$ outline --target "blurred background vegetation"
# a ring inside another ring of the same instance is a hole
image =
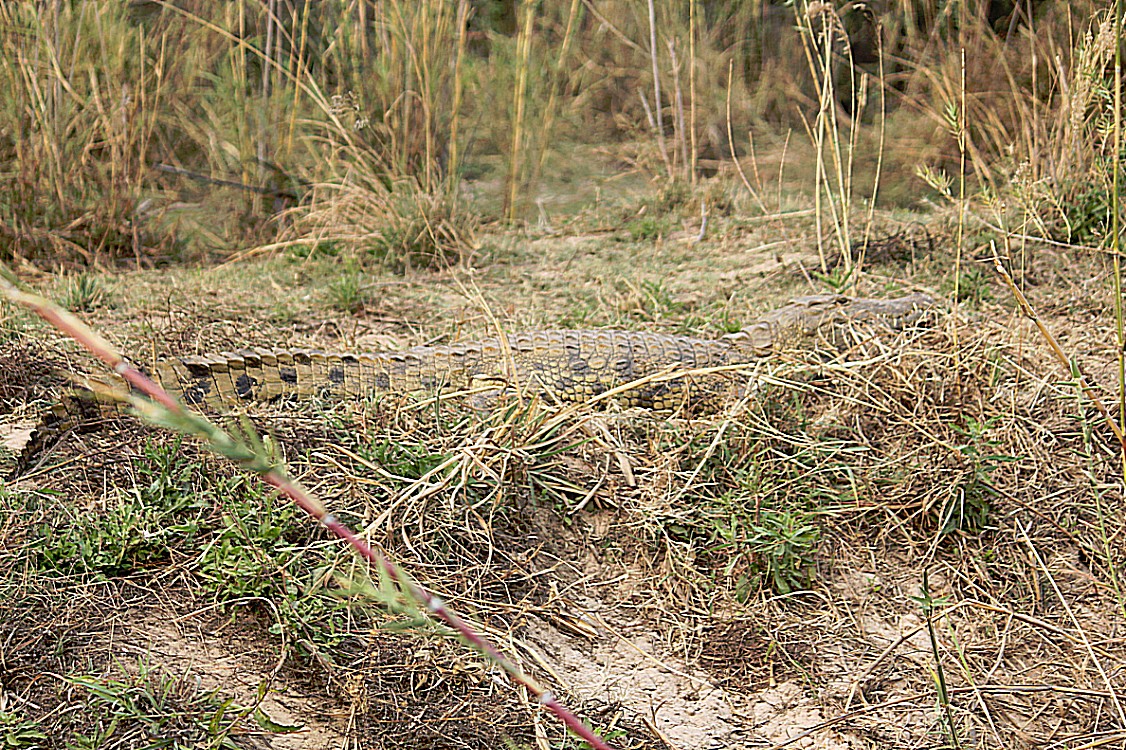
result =
[[[642,176],[665,210],[699,212],[700,202],[717,202],[717,183],[739,193],[738,211],[754,215],[781,208],[783,191],[817,196],[841,215],[964,195],[1007,227],[1069,243],[1103,244],[1112,165],[1114,25],[1106,3],[1087,0],[935,0],[826,2],[754,0],[348,0],[312,3],[301,0],[44,0],[0,4],[0,257],[56,265],[205,261],[288,247],[303,252],[332,252],[347,243],[402,267],[464,260],[480,221],[544,222],[544,201],[565,177],[580,209],[597,200],[581,166],[600,160],[615,172]]]

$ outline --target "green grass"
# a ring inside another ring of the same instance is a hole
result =
[[[672,229],[672,225],[667,216],[655,217],[646,216],[629,222],[624,229],[631,241],[638,242],[652,242],[660,239]]]
[[[171,566],[184,566],[201,591],[217,603],[258,600],[281,614],[275,632],[285,629],[302,642],[332,646],[342,637],[341,600],[333,591],[333,571],[338,561],[331,547],[310,538],[307,521],[296,508],[245,475],[216,475],[212,467],[182,449],[179,440],[170,444],[147,441],[133,467],[136,477],[133,488],[110,495],[102,509],[94,513],[49,496],[25,496],[25,511],[45,514],[27,548],[35,553],[27,562],[46,574],[58,576],[59,586],[69,581],[111,581],[129,577],[158,575]]]
[[[366,284],[367,275],[363,271],[352,268],[346,268],[338,276],[330,281],[326,291],[329,303],[332,308],[343,313],[353,314],[361,312],[372,299],[370,288]]]
[[[110,300],[110,295],[105,287],[105,283],[102,278],[86,273],[81,273],[71,278],[67,284],[66,291],[61,303],[64,307],[76,312],[90,312],[102,305],[108,304]]]
[[[38,748],[45,741],[49,739],[40,726],[39,722],[27,718],[19,712],[13,711],[0,711],[0,746],[7,750],[16,750]]]
[[[104,748],[127,746],[147,750],[170,748],[177,750],[204,748],[208,750],[236,750],[242,746],[236,738],[250,728],[277,730],[260,713],[239,706],[216,691],[203,691],[192,680],[174,676],[142,661],[136,665],[136,673],[124,679],[78,675],[67,678],[70,685],[88,695],[88,709],[97,719],[93,728],[70,738],[67,746],[76,750],[100,750]]]

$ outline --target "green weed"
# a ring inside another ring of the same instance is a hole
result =
[[[218,601],[257,596],[271,598],[299,594],[300,585],[292,570],[300,561],[292,537],[302,527],[293,504],[279,500],[275,493],[264,490],[260,483],[247,482],[242,476],[221,481],[213,488],[214,497],[223,498],[223,515],[209,535],[203,553],[198,557],[195,570]]]
[[[956,447],[970,467],[969,477],[956,487],[954,495],[941,511],[940,528],[942,535],[958,531],[974,534],[985,530],[989,524],[993,500],[997,495],[993,482],[993,473],[1003,464],[1021,460],[1016,456],[1001,454],[996,452],[1001,441],[989,437],[988,433],[996,426],[999,417],[979,421],[966,414],[964,427],[952,427],[967,440]]]
[[[108,296],[105,286],[100,278],[91,274],[84,272],[70,278],[67,283],[62,302],[63,307],[76,312],[90,312],[105,304]]]
[[[746,540],[746,548],[757,559],[752,569],[764,584],[776,593],[785,594],[795,590],[808,588],[811,582],[813,557],[820,538],[820,530],[813,522],[813,515],[800,511],[779,510],[764,512],[757,521],[750,524],[750,534]]]
[[[594,727],[594,732],[602,739],[612,743],[617,740],[624,738],[628,738],[629,732],[623,729],[617,729],[610,727]],[[590,744],[584,741],[579,741],[578,746],[579,750],[590,750]]]
[[[744,324],[740,319],[732,317],[730,309],[728,305],[723,305],[711,315],[701,319],[702,326],[715,331],[720,335],[736,333],[743,329]],[[695,332],[684,331],[691,335],[699,335],[698,328]]]
[[[424,442],[413,442],[388,438],[381,438],[369,442],[360,448],[360,455],[385,469],[404,483],[409,483],[426,475],[446,461],[450,456],[433,448]]]
[[[232,698],[224,698],[216,691],[202,691],[190,680],[158,671],[141,661],[136,675],[123,680],[74,675],[67,680],[70,684],[87,692],[89,696],[90,715],[97,718],[94,730],[73,737],[69,746],[79,750],[97,750],[114,747],[128,747],[143,750],[170,748],[174,750],[238,750],[241,746],[231,735],[236,731],[245,732],[251,711],[235,704]]]
[[[666,315],[674,314],[685,309],[685,304],[675,299],[662,278],[654,281],[641,281],[640,287],[643,297],[644,311],[654,319]]]
[[[817,271],[813,272],[814,278],[825,284],[836,293],[842,293],[846,290],[854,276],[854,269],[842,263],[835,266],[824,273]]]
[[[758,511],[752,496],[736,492],[713,501],[688,523],[681,521],[667,525],[667,532],[675,538],[685,542],[699,541],[703,545],[699,561],[733,583],[736,600],[745,603],[757,592],[765,588],[778,594],[807,589],[813,580],[813,565],[820,538],[820,531],[811,513],[801,510],[782,509]]]
[[[619,305],[620,311],[638,319],[654,322],[676,317],[683,326],[686,322],[682,317],[688,306],[675,298],[674,294],[669,288],[665,279],[643,279],[637,282],[624,281],[617,286],[622,295]],[[686,323],[700,322],[697,320]]]
[[[24,749],[31,750],[42,747],[49,738],[42,730],[39,722],[28,719],[16,712],[0,711],[0,750],[19,750]]]
[[[976,305],[993,300],[991,288],[993,277],[990,272],[979,266],[973,266],[961,273],[956,284],[952,277],[948,277],[942,281],[941,289],[944,294],[952,295],[957,288],[958,302]]]
[[[709,489],[693,494],[692,511],[665,525],[666,532],[676,540],[698,547],[697,564],[733,584],[735,598],[743,603],[763,588],[781,595],[810,587],[821,533],[813,510],[825,499],[838,499],[839,493],[830,485],[834,476],[825,470],[841,447],[834,441],[820,441],[805,447],[773,444],[761,431],[749,425],[732,425],[718,440],[714,433],[695,436],[687,449],[671,445],[658,450],[681,453],[693,485]]]
[[[366,274],[362,271],[353,267],[346,266],[341,272],[330,281],[327,290],[328,300],[333,309],[352,314],[361,312],[371,299],[370,288],[366,283]]]
[[[43,565],[62,573],[91,575],[99,579],[128,574],[134,570],[167,560],[173,547],[189,544],[205,527],[209,513],[209,502],[195,491],[191,483],[199,470],[198,464],[187,460],[178,453],[179,441],[168,447],[149,442],[145,448],[146,460],[135,466],[141,482],[125,491],[102,512],[94,513],[70,508],[70,518],[64,521],[56,520],[41,526],[37,545]]]
[[[1100,175],[1091,175],[1069,190],[1074,194],[1071,199],[1059,202],[1061,226],[1056,233],[1059,240],[1078,244],[1101,245],[1109,241],[1110,203],[1108,184],[1096,182]],[[1098,165],[1102,173],[1101,177],[1104,181],[1112,167],[1112,163],[1108,161]]]
[[[336,257],[342,254],[346,247],[343,242],[331,240],[317,242],[297,243],[287,246],[286,251],[289,256],[299,259],[310,259],[322,257]]]
[[[649,242],[656,241],[667,235],[671,229],[672,223],[667,217],[643,216],[627,223],[624,229],[630,240],[636,242]]]

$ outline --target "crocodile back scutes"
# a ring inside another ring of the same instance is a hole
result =
[[[583,401],[620,385],[671,370],[695,370],[731,364],[733,350],[729,343],[667,334],[610,330],[582,331],[551,330],[519,333],[481,341],[443,346],[422,346],[391,352],[353,354],[301,349],[246,349],[214,355],[168,359],[158,364],[153,375],[164,388],[190,406],[221,409],[245,402],[270,400],[281,397],[339,399],[368,397],[386,393],[464,391],[484,382],[565,402]],[[664,379],[659,383],[622,394],[627,404],[657,408],[673,405],[666,397],[687,384]]]

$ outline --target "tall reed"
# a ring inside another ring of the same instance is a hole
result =
[[[532,40],[537,2],[533,0],[523,0],[521,7],[516,58],[516,82],[513,92],[513,122],[504,200],[504,215],[510,221],[515,219],[518,211],[517,204],[526,124],[525,119],[528,97],[529,70],[531,63]]]
[[[848,69],[852,69],[850,43],[842,28],[839,15],[827,4],[806,2],[795,10],[810,73],[818,87],[818,105],[813,125],[806,128],[813,145],[815,165],[814,201],[818,227],[817,246],[822,276],[828,279],[830,272],[822,228],[827,209],[830,232],[834,235],[841,264],[841,281],[848,281],[853,273],[851,230],[853,159],[855,151],[855,132],[858,125],[856,116],[850,119],[847,137],[842,135],[838,115],[838,93],[835,73],[839,56],[844,56]]]

